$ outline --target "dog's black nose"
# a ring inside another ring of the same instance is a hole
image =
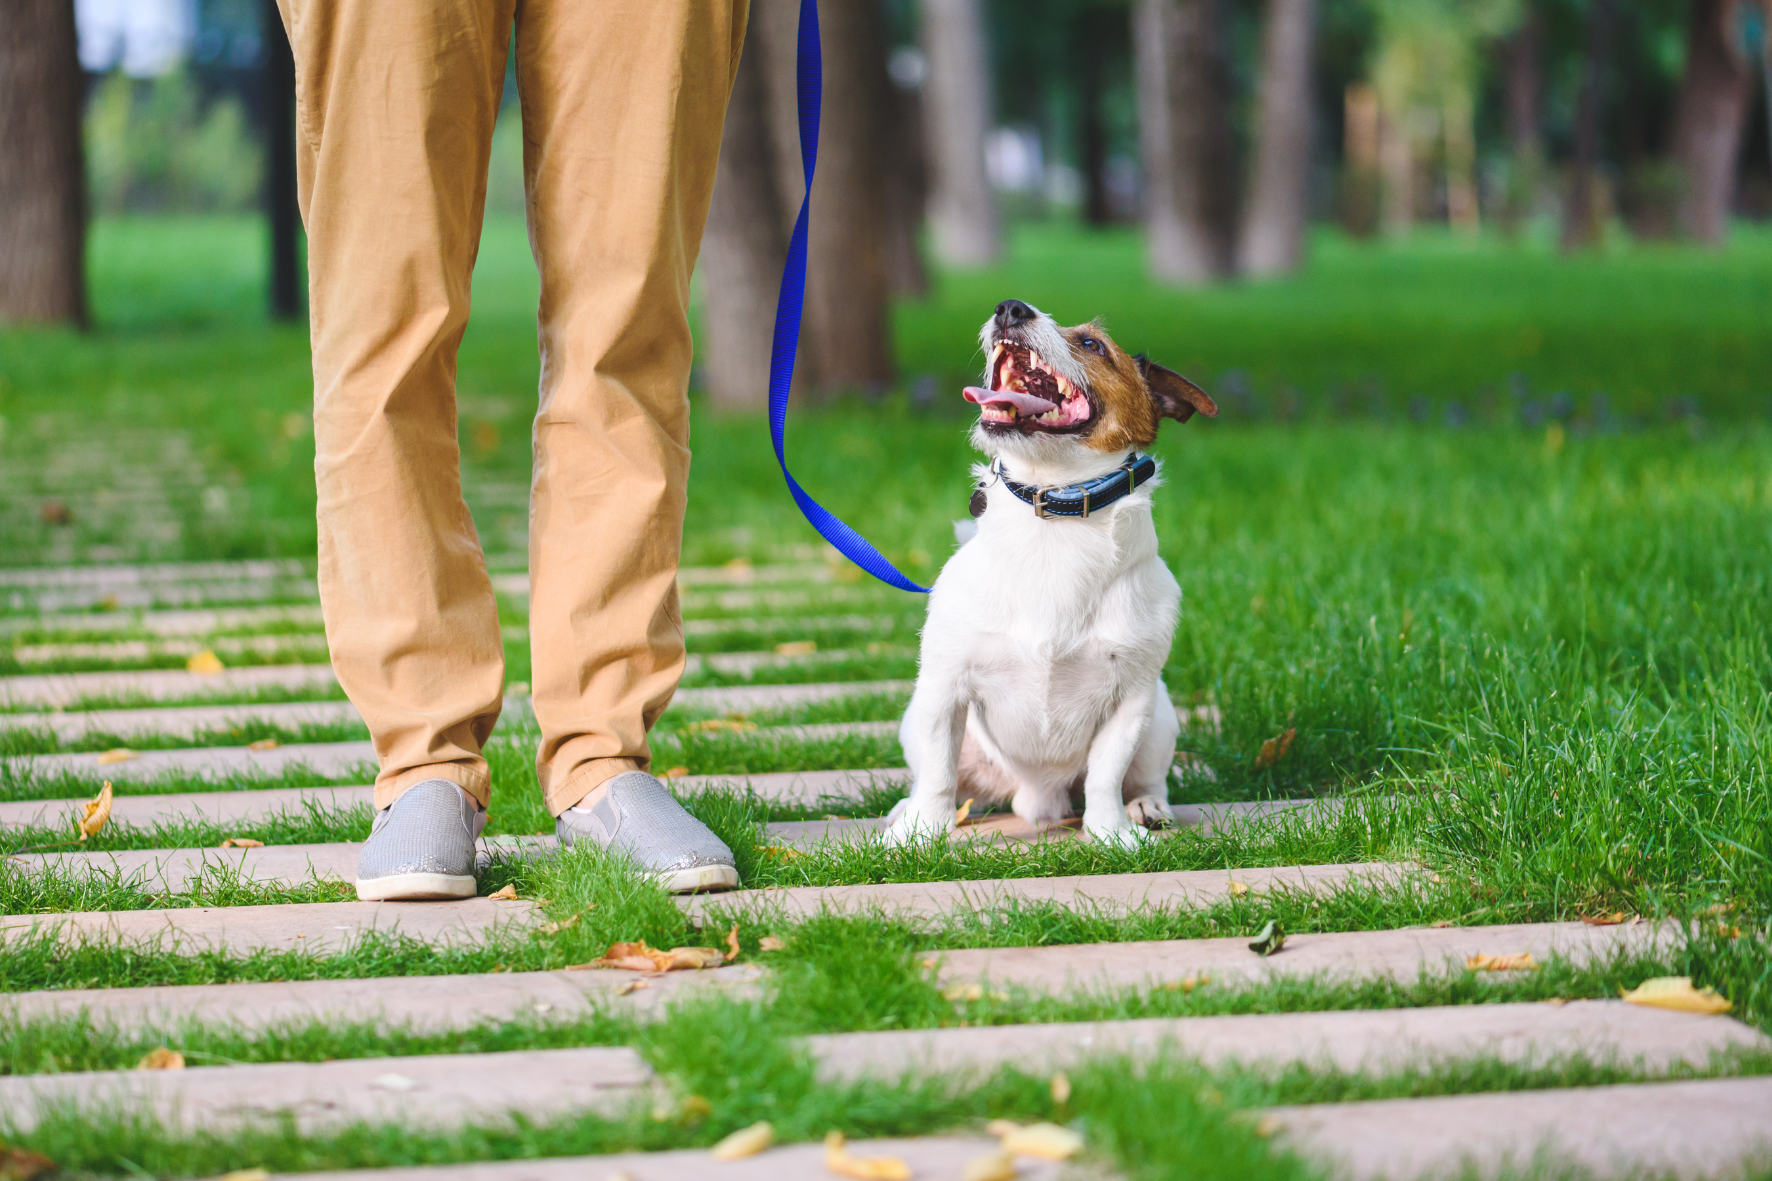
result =
[[[1009,299],[996,306],[995,318],[1005,327],[1012,326],[1033,319],[1036,313],[1030,306],[1020,300]]]

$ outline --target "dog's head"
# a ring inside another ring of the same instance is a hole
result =
[[[1212,418],[1218,407],[1206,393],[1181,375],[1120,348],[1098,323],[1062,328],[1048,315],[1019,300],[1004,300],[981,329],[980,340],[987,358],[984,387],[967,387],[965,397],[982,408],[973,439],[986,454],[1035,459],[1057,459],[1073,448],[1115,454],[1151,446],[1163,417],[1185,421],[1197,411]]]

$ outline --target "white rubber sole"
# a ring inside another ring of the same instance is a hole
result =
[[[477,879],[471,875],[462,876],[433,873],[408,873],[357,881],[356,887],[358,899],[365,901],[398,901],[453,900],[473,897],[477,892]]]
[[[740,883],[736,868],[731,866],[713,865],[692,868],[658,874],[656,879],[669,893],[686,893],[699,891],[736,888]]]

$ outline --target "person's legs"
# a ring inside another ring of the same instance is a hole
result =
[[[454,391],[456,351],[468,316],[470,279],[479,239],[490,142],[503,82],[514,0],[280,0],[297,61],[299,198],[309,238],[320,591],[332,661],[346,693],[367,720],[379,758],[376,831],[365,854],[359,889],[380,898],[472,893],[472,836],[490,793],[481,749],[499,714],[504,669],[495,602],[474,526],[461,496]],[[428,841],[450,851],[445,857],[375,856],[376,846],[422,848]],[[390,814],[388,808],[419,783],[427,789]],[[462,869],[458,827],[467,831],[468,864]]]
[[[517,71],[523,107],[532,239],[541,274],[541,404],[536,424],[530,570],[534,709],[543,735],[537,766],[547,805],[557,815],[579,803],[615,775],[650,766],[646,732],[669,702],[685,663],[675,583],[688,474],[689,283],[709,206],[727,99],[742,44],[746,0],[520,0],[517,12]]]

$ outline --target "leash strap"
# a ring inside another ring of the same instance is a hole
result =
[[[805,518],[823,538],[868,574],[899,589],[919,593],[929,592],[903,575],[861,535],[813,499],[790,474],[785,457],[785,423],[801,326],[806,279],[809,208],[815,170],[821,105],[822,67],[816,0],[801,0],[797,50],[797,93],[800,142],[806,191],[791,238],[781,284],[772,348],[769,393],[769,417],[774,450],[786,484]]]

